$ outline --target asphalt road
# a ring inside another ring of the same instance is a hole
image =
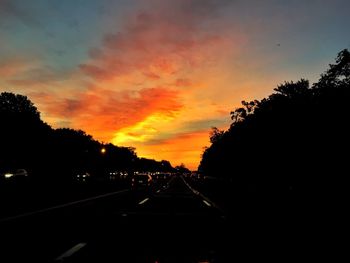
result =
[[[329,221],[328,211],[319,210],[316,214],[310,202],[306,202],[302,209],[297,209],[287,205],[284,199],[274,202],[257,195],[249,199],[231,195],[230,200],[230,212],[227,213],[201,193],[191,187],[197,188],[195,183],[188,184],[183,177],[174,177],[167,182],[155,184],[152,188],[127,189],[22,215],[0,220],[0,263],[15,262],[111,262],[194,263],[237,262],[276,261],[281,262],[335,258],[347,243],[339,242],[337,235],[343,231]]]
[[[68,204],[12,218],[0,222],[1,239],[0,250],[0,262],[147,262],[229,262],[247,246],[242,234],[242,229],[238,231],[230,225],[222,210],[198,192],[190,188],[182,177],[174,177],[169,181],[149,189],[129,189],[102,196]]]

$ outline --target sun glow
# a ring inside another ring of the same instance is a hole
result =
[[[172,116],[160,113],[156,113],[149,116],[144,120],[132,126],[123,128],[116,132],[112,141],[113,144],[120,145],[131,145],[135,142],[146,142],[156,137],[159,133],[159,127],[167,125],[173,120],[174,120],[175,116]]]
[[[0,23],[7,26],[0,26],[0,90],[26,95],[41,112],[42,119],[54,128],[64,128],[80,129],[103,143],[135,148],[139,156],[161,160],[168,160],[175,165],[183,163],[192,169],[197,167],[204,147],[210,145],[208,135],[212,126],[222,129],[228,129],[231,123],[230,112],[241,105],[242,100],[248,101],[267,97],[280,82],[305,78],[316,81],[326,62],[331,61],[340,48],[348,46],[348,34],[344,25],[350,23],[343,1],[332,1],[328,4],[312,5],[314,17],[308,15],[309,9],[300,1],[292,1],[287,5],[275,5],[263,4],[256,0],[253,5],[248,1],[206,0],[164,0],[134,1],[114,0],[88,1],[82,13],[78,1],[70,1],[64,8],[72,7],[70,12],[59,12],[41,1],[0,0]],[[291,14],[304,17],[293,22],[278,14]],[[96,10],[109,10],[113,15],[102,12],[97,15]],[[38,30],[38,25],[45,25],[45,30]],[[44,11],[42,16],[38,16],[38,10]],[[57,19],[63,22],[57,27]],[[335,38],[335,32],[341,33]],[[342,19],[329,19],[335,17]]]

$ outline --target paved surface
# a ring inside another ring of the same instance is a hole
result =
[[[128,190],[59,207],[15,218],[0,222],[1,238],[0,254],[1,262],[140,262],[230,262],[230,258],[235,256],[231,253],[239,248],[234,245],[237,239],[228,224],[224,214],[216,206],[188,187],[182,177],[174,177],[167,182],[151,189],[138,189]],[[243,246],[244,241],[238,243]]]

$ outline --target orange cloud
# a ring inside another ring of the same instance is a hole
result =
[[[148,116],[156,112],[161,113],[165,116],[171,116],[181,109],[182,105],[178,100],[179,93],[176,91],[158,87],[160,88],[156,88],[142,89],[138,91],[116,91],[96,89],[93,88],[87,91],[76,94],[75,99],[67,98],[61,98],[45,93],[32,93],[33,98],[44,106],[46,114],[59,118],[69,119],[71,128],[83,129],[89,133],[94,135],[97,139],[105,141],[111,141],[116,131],[124,127],[131,126],[143,120]],[[52,103],[43,103],[48,101]]]
[[[190,79],[182,78],[177,79],[175,80],[175,84],[174,85],[178,87],[188,87],[194,84],[192,82]]]
[[[183,122],[202,121],[209,120],[221,116],[223,106],[211,106],[212,97],[208,97],[209,79],[222,76],[211,72],[211,68],[217,68],[220,61],[226,58],[232,50],[231,44],[235,42],[238,47],[243,41],[242,35],[229,33],[221,25],[219,13],[222,7],[228,4],[228,0],[183,0],[173,1],[151,0],[146,3],[140,2],[139,10],[127,15],[118,30],[105,35],[99,47],[92,48],[89,52],[89,59],[80,63],[78,72],[74,77],[90,82],[92,86],[62,92],[58,94],[52,93],[33,94],[36,101],[40,102],[47,117],[59,126],[63,125],[84,130],[99,140],[113,142],[120,145],[137,147],[137,152],[142,156],[159,159],[167,159],[177,164],[183,162],[195,170],[203,147],[208,143],[208,131],[202,126],[189,131],[183,127]],[[168,139],[164,134],[172,134]]]
[[[56,127],[66,126],[85,130],[98,139],[128,146],[136,146],[140,155],[158,159],[168,159],[175,164],[183,162],[194,168],[199,161],[202,149],[208,142],[208,133],[212,125],[222,124],[221,128],[229,127],[227,122],[216,122],[226,116],[229,120],[229,112],[243,100],[258,99],[267,96],[276,84],[284,80],[299,78],[304,67],[313,65],[320,60],[298,58],[296,51],[304,42],[311,46],[311,41],[295,42],[298,38],[292,38],[293,45],[284,44],[276,46],[286,34],[289,24],[279,18],[286,12],[277,12],[282,7],[259,6],[255,9],[233,0],[160,0],[132,1],[121,18],[111,7],[110,14],[97,20],[91,19],[91,31],[83,26],[79,26],[77,46],[69,40],[65,46],[66,35],[56,42],[53,35],[48,39],[41,39],[40,35],[46,35],[43,30],[27,31],[43,19],[35,14],[36,10],[26,10],[12,0],[0,0],[0,22],[15,23],[13,28],[23,29],[10,37],[1,36],[0,85],[2,89],[22,93],[29,96],[38,107],[45,121]],[[98,29],[108,33],[102,36],[99,43],[84,54],[84,50],[100,36]],[[32,41],[21,43],[26,36],[33,36]],[[68,51],[63,55],[61,46],[58,50],[51,49],[61,45]],[[304,49],[307,58],[313,54],[309,49]],[[52,25],[55,32],[66,32]],[[267,15],[280,14],[270,20]],[[303,20],[297,26],[305,25]],[[76,51],[73,57],[66,57]],[[67,40],[72,38],[68,32]],[[87,14],[95,10],[87,10]]]
[[[12,78],[19,74],[19,73],[29,69],[31,67],[31,63],[30,63],[26,60],[18,58],[14,58],[10,59],[5,59],[0,61],[0,77],[8,79]]]
[[[180,134],[168,140],[164,140],[156,144],[148,145],[142,144],[142,147],[138,147],[137,143],[136,145],[137,151],[139,155],[160,160],[164,159],[171,160],[173,165],[177,165],[181,163],[185,163],[187,167],[193,170],[196,170],[198,166],[198,162],[203,151],[204,147],[209,145],[209,130],[202,130],[200,131]]]

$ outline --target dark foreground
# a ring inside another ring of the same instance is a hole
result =
[[[212,202],[187,184],[183,177],[174,177],[167,182],[151,189],[128,189],[86,200],[23,216],[0,221],[1,235],[0,262],[150,262],[226,262],[260,260],[297,261],[327,257],[333,258],[337,256],[329,245],[329,236],[335,237],[327,224],[322,226],[322,214],[311,214],[312,207],[299,210],[286,203],[284,207],[264,205],[262,200],[253,202],[240,200],[232,200],[230,209]],[[196,183],[189,181],[195,189]],[[288,200],[281,200],[280,205]]]

